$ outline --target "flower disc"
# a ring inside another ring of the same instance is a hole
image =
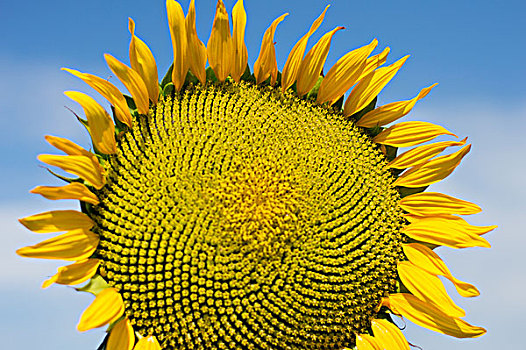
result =
[[[382,299],[396,289],[397,261],[402,259],[402,213],[397,205],[399,198],[383,155],[365,134],[339,114],[276,90],[246,84],[226,83],[218,86],[190,87],[150,108],[149,115],[136,118],[132,129],[117,142],[118,151],[105,163],[107,183],[97,194],[101,204],[93,207],[90,215],[96,223],[93,231],[101,237],[95,256],[101,259],[100,273],[123,297],[126,313],[136,331],[144,336],[155,335],[163,348],[242,349],[339,349],[355,345],[355,334],[366,333]]]

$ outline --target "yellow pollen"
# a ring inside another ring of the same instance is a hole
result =
[[[399,198],[384,156],[364,133],[340,114],[275,89],[227,82],[221,85],[191,86],[174,96],[162,99],[144,116],[135,118],[133,128],[117,142],[118,151],[106,162],[107,185],[97,193],[100,202],[90,213],[100,240],[95,256],[101,260],[100,274],[123,296],[126,314],[135,330],[144,336],[155,335],[164,349],[339,349],[355,346],[355,334],[366,333],[382,299],[396,289],[397,262],[403,258],[401,230],[404,224],[398,204]]]

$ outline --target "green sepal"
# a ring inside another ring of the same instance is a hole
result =
[[[172,63],[169,68],[166,74],[163,78],[160,85],[162,91],[164,88],[167,84],[172,83],[172,77],[173,67],[173,63]]]
[[[357,121],[364,115],[370,111],[374,110],[374,109],[376,106],[377,101],[377,97],[375,97],[370,103],[361,110],[355,113],[349,117],[349,118],[353,119]]]
[[[251,72],[249,65],[247,64],[246,68],[243,74],[240,78],[240,80],[254,84],[256,83],[255,77]]]
[[[319,76],[313,88],[306,94],[305,99],[309,100],[311,99],[315,100],[317,97],[318,92],[324,77],[323,76]]]
[[[78,288],[75,288],[77,291],[90,293],[96,296],[105,289],[109,288],[109,286],[105,280],[99,275],[98,274],[96,275],[90,279],[88,283],[82,287]]]
[[[53,171],[47,167],[43,166],[46,170],[54,176],[68,183],[77,182],[83,183],[83,180],[79,178],[69,178],[58,174]]]
[[[189,85],[198,85],[200,82],[194,74],[193,74],[189,69],[185,78],[185,82],[184,82],[182,90],[186,89]]]
[[[427,188],[429,186],[420,187],[416,188],[402,187],[397,187],[397,188],[401,198],[418,193],[424,192]]]
[[[344,95],[342,95],[332,106],[335,110],[340,111],[342,111],[344,99]]]
[[[389,162],[395,159],[397,155],[397,151],[398,149],[399,148],[388,145],[384,145],[385,149],[386,149],[386,153],[385,155],[387,159]]]
[[[123,94],[124,97],[126,101],[128,107],[131,113],[134,114],[135,111],[137,111],[137,107],[135,102],[133,98],[132,97],[125,94]]]
[[[173,83],[171,82],[164,86],[164,87],[162,91],[163,96],[166,97],[171,96],[173,95],[175,91],[175,87]]]
[[[115,130],[116,134],[117,135],[124,131],[126,131],[128,130],[128,126],[119,120],[116,115],[115,107],[113,106],[111,106],[112,115],[115,126]]]
[[[106,347],[110,333],[108,332],[102,342],[97,349],[98,350],[106,350]]]
[[[209,82],[214,82],[214,83],[218,82],[218,80],[215,74],[215,73],[211,67],[207,67],[205,73],[206,71],[206,81]]]

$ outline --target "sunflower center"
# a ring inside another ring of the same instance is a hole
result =
[[[137,331],[143,335],[156,335],[164,348],[235,349],[340,349],[353,346],[355,333],[365,333],[382,297],[395,290],[396,263],[401,256],[401,216],[396,204],[399,199],[383,156],[352,123],[325,109],[273,90],[238,84],[223,84],[222,86],[192,87],[179,95],[163,100],[145,116],[137,118],[133,129],[122,136],[118,152],[107,164],[107,185],[98,193],[101,203],[92,213],[100,239],[97,255],[101,260],[101,275],[123,295],[127,315]]]

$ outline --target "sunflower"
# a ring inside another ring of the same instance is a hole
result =
[[[89,151],[66,139],[47,135],[46,140],[66,155],[40,155],[37,159],[77,177],[58,176],[68,184],[61,186],[39,186],[30,191],[52,200],[79,199],[81,210],[55,210],[19,219],[24,226],[36,233],[66,232],[17,251],[20,256],[71,261],[42,284],[84,285],[76,289],[96,295],[79,320],[78,331],[110,325],[102,347],[109,350],[188,349],[409,349],[409,344],[391,317],[395,314],[434,331],[459,338],[478,337],[486,331],[461,319],[466,313],[449,298],[439,276],[449,279],[462,297],[478,296],[477,287],[456,279],[433,249],[439,246],[458,248],[491,246],[482,236],[496,226],[472,226],[460,216],[481,212],[477,205],[440,193],[423,191],[430,185],[448,177],[471,147],[445,128],[426,122],[394,122],[405,115],[436,85],[424,88],[413,98],[376,107],[377,96],[403,65],[408,56],[386,65],[389,48],[371,56],[378,43],[377,39],[344,55],[323,75],[323,70],[333,35],[343,27],[331,29],[306,53],[308,40],[322,23],[328,6],[291,50],[282,72],[278,72],[273,41],[277,27],[287,14],[278,17],[264,33],[259,56],[250,72],[244,40],[246,14],[241,0],[233,8],[231,22],[222,0],[218,1],[210,38],[205,47],[196,34],[194,0],[185,15],[177,1],[166,1],[174,57],[172,66],[160,84],[156,63],[148,46],[135,35],[135,23],[130,19],[130,67],[109,54],[104,56],[110,69],[131,94],[126,96],[107,80],[72,69],[63,68],[86,83],[111,103],[111,115],[89,95],[72,90],[64,93],[82,107],[86,119],[78,118],[90,133],[93,149]],[[397,148],[417,146],[409,150],[397,156]],[[444,141],[428,143],[441,134]]]

